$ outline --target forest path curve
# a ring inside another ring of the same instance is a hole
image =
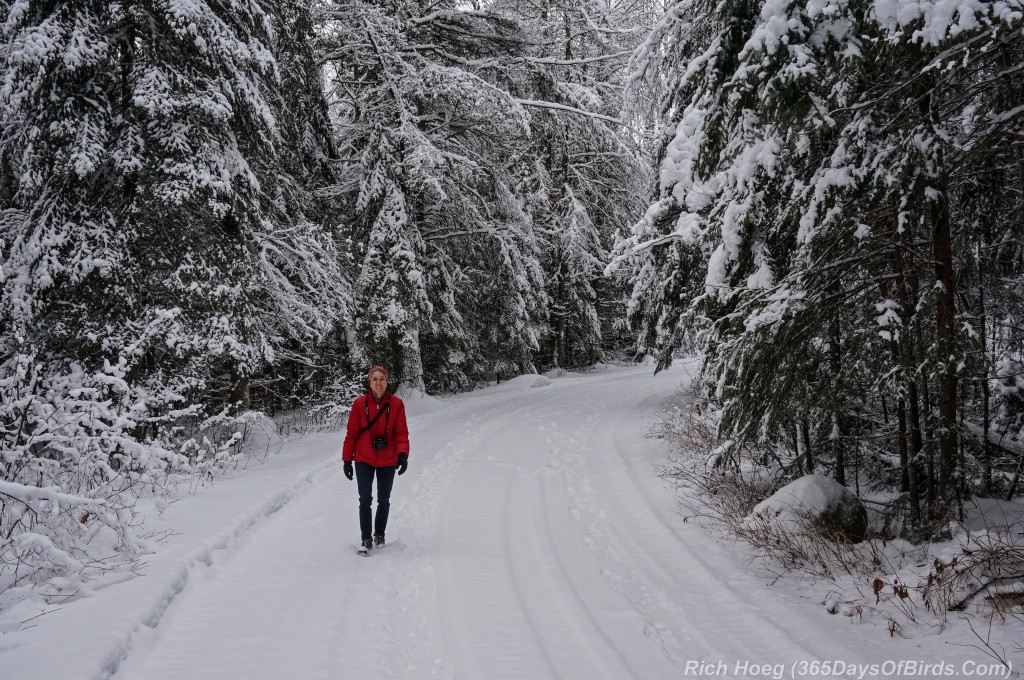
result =
[[[336,468],[313,488],[277,513],[225,562],[201,575],[119,670],[115,678],[306,678],[679,678],[695,663],[716,663],[785,664],[787,673],[795,661],[834,658],[865,663],[876,661],[886,638],[870,630],[874,650],[842,620],[822,615],[822,609],[770,589],[730,548],[681,518],[673,492],[653,471],[665,456],[665,443],[647,436],[652,421],[678,394],[687,379],[684,367],[652,376],[649,368],[637,367],[554,378],[527,375],[504,385],[446,400],[441,409],[418,416],[412,403],[410,471],[395,481],[389,546],[367,558],[357,557],[356,489]]]

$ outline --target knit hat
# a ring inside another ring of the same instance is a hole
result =
[[[369,380],[374,372],[383,372],[386,378],[389,376],[389,371],[384,367],[379,365],[375,365],[368,370],[367,377]]]

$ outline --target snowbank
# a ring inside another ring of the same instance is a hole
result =
[[[411,390],[399,389],[396,393],[403,401],[406,406],[407,416],[414,417],[434,412],[443,408],[447,405],[446,400],[438,398],[417,390]]]
[[[199,489],[181,489],[163,513],[156,507],[140,509],[147,529],[166,536],[154,553],[132,571],[67,592],[12,600],[0,598],[0,669],[0,678],[56,680],[111,677],[141,640],[150,637],[173,602],[188,589],[198,573],[227,557],[254,531],[316,483],[331,476],[339,468],[340,458],[334,451],[332,433],[322,433],[289,443],[280,454],[268,457],[263,464],[220,477]]]
[[[546,387],[552,384],[552,379],[544,375],[532,374],[528,374],[519,376],[503,382],[487,386],[477,391],[481,393],[493,394],[503,392],[513,392],[528,389]]]

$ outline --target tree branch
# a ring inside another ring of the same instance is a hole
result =
[[[611,117],[596,113],[590,112],[570,106],[544,101],[534,100],[514,99],[519,104],[525,106],[531,106],[564,111],[602,120],[618,125],[623,125],[622,121]]]
[[[551,65],[579,65],[618,58],[631,55],[633,51],[622,51],[611,54],[571,60],[562,60],[551,58],[546,58],[526,57],[526,61],[533,63]]]

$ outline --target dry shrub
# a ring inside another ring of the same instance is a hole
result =
[[[651,435],[665,440],[679,454],[658,469],[659,474],[674,481],[678,489],[684,489],[689,492],[679,498],[693,516],[704,518],[731,526],[734,519],[747,516],[758,503],[776,490],[780,485],[776,479],[760,470],[751,468],[744,472],[745,449],[736,447],[729,440],[721,441],[717,435],[713,415],[695,407],[689,409],[672,411],[657,417],[651,431]],[[703,455],[696,452],[711,452]]]
[[[1024,546],[1008,532],[990,531],[966,533],[959,553],[947,559],[934,558],[921,590],[925,606],[945,617],[946,613],[973,610],[986,616],[1005,620],[1010,616],[1020,616],[1024,602]]]
[[[905,533],[908,514],[906,497],[899,496],[875,509],[875,515],[888,538],[875,534],[868,540],[855,544],[822,535],[806,517],[792,516],[785,523],[765,515],[751,516],[754,507],[789,481],[782,468],[764,466],[765,456],[717,438],[714,414],[697,408],[662,415],[652,429],[652,435],[666,440],[677,453],[659,472],[676,484],[685,513],[702,519],[753,548],[767,571],[777,579],[789,574],[806,575],[833,584],[822,602],[829,613],[845,615],[858,622],[865,615],[885,621],[891,635],[901,635],[907,623],[922,623],[942,627],[950,612],[980,613],[1003,620],[1009,616],[1020,617],[1024,593],[1024,543],[1005,530],[988,529],[972,534],[962,527],[952,527],[952,533],[960,538],[960,543],[917,544],[895,537]],[[940,548],[956,554],[940,558],[934,556]]]

